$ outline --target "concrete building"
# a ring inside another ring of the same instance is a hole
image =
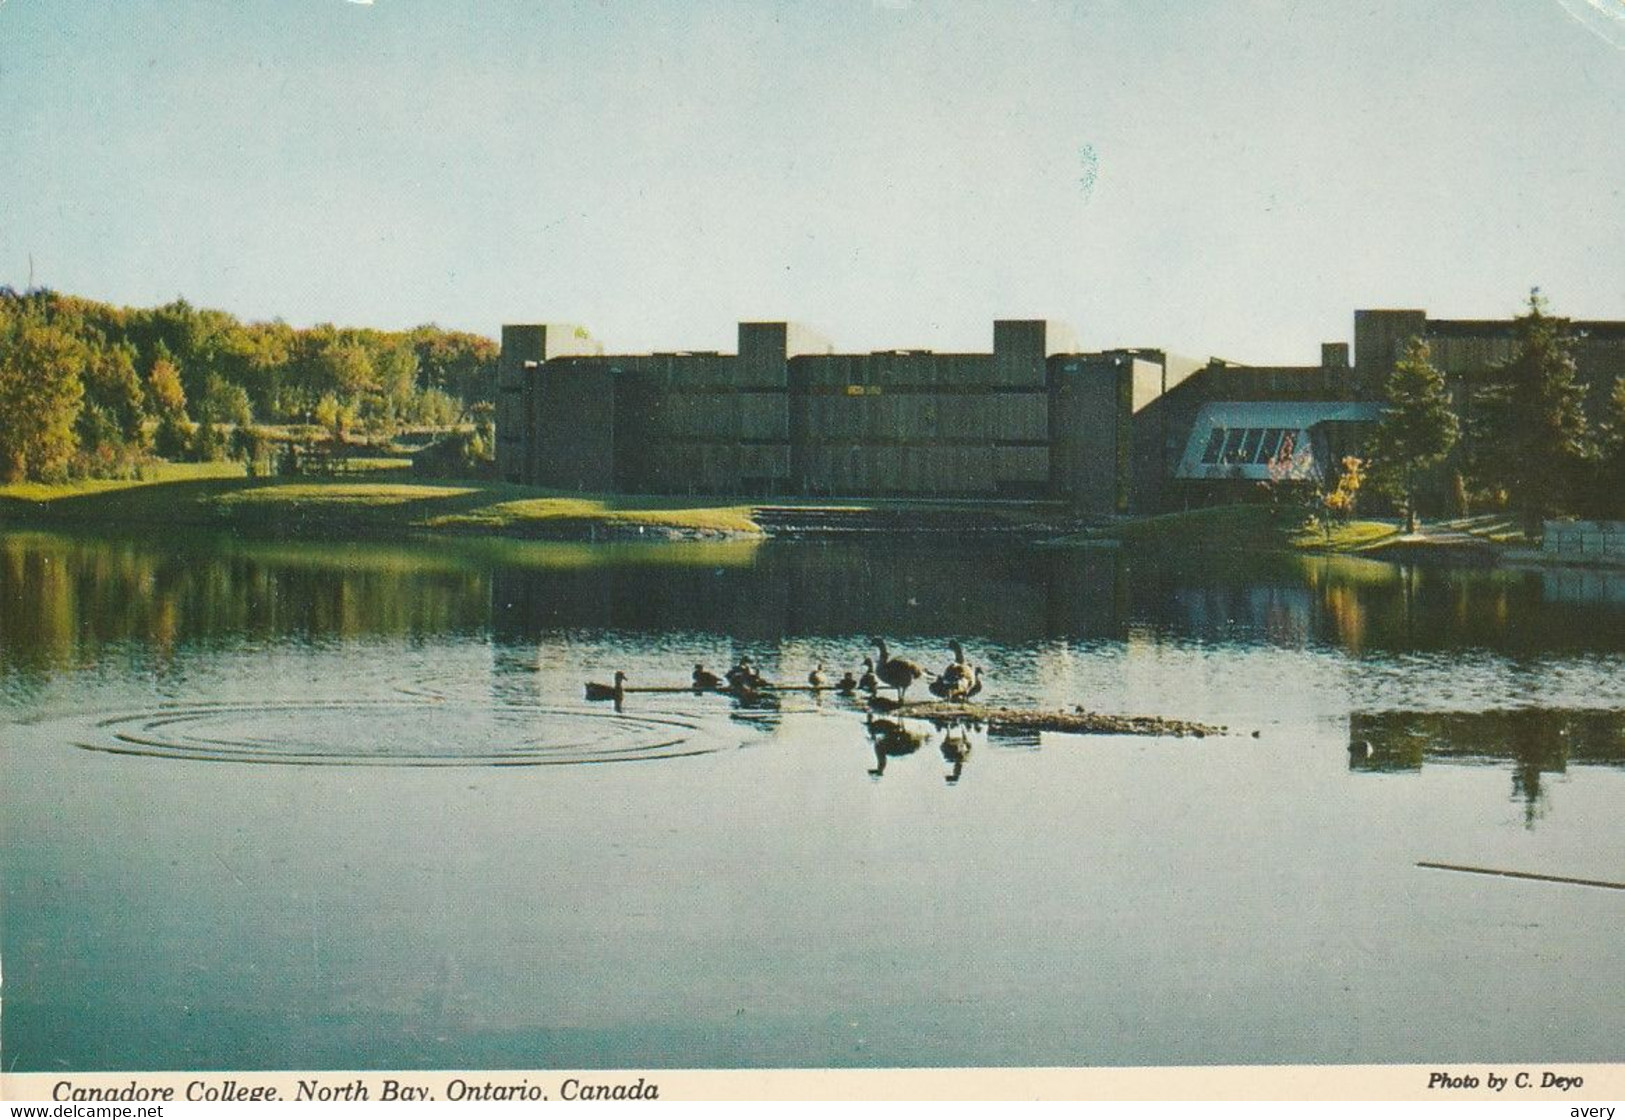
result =
[[[1383,383],[1411,337],[1420,337],[1429,344],[1431,363],[1445,374],[1463,411],[1470,412],[1473,393],[1485,374],[1517,356],[1517,325],[1513,319],[1488,320],[1430,319],[1424,310],[1356,310],[1354,326],[1356,379],[1372,397],[1381,394]],[[1577,378],[1586,389],[1586,415],[1596,418],[1604,414],[1616,380],[1625,376],[1625,321],[1570,321],[1569,331]]]
[[[911,349],[837,355],[824,339],[790,322],[739,323],[737,353],[683,352],[605,356],[584,329],[558,324],[505,327],[499,376],[498,463],[501,476],[515,482],[565,490],[763,495],[1068,498],[1084,509],[1107,512],[1155,499],[1171,437],[1152,405],[1175,383],[1198,367],[1150,350],[1079,354],[1070,329],[1044,320],[997,320],[991,353],[957,354]]]
[[[1355,311],[1353,358],[1347,342],[1325,342],[1317,365],[1263,367],[1212,359],[1204,364],[1151,348],[1081,352],[1070,329],[1046,320],[997,320],[990,353],[903,350],[837,355],[826,340],[791,322],[741,322],[736,353],[684,351],[611,356],[582,328],[566,324],[505,325],[499,373],[498,468],[509,481],[563,490],[633,493],[1059,499],[1083,513],[1150,511],[1211,501],[1268,468],[1258,449],[1290,439],[1302,478],[1327,480],[1373,422],[1386,377],[1410,336],[1423,337],[1466,408],[1477,376],[1516,355],[1516,326],[1512,320],[1434,320],[1418,309]],[[1625,368],[1625,322],[1572,323],[1577,365],[1596,416]]]

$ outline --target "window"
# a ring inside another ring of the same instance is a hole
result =
[[[1218,462],[1226,437],[1226,430],[1221,427],[1214,427],[1212,431],[1209,440],[1201,458],[1203,464],[1213,465]]]
[[[1280,448],[1283,438],[1286,434],[1285,429],[1275,428],[1266,429],[1253,462],[1258,463],[1269,463],[1274,459]]]

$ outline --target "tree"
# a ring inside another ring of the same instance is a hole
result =
[[[1405,352],[1387,379],[1382,417],[1368,445],[1373,464],[1372,479],[1377,489],[1402,501],[1407,515],[1407,532],[1415,533],[1417,526],[1417,486],[1421,475],[1444,460],[1458,439],[1460,426],[1452,407],[1442,372],[1431,364],[1428,343],[1414,336],[1406,343]]]
[[[1331,540],[1333,519],[1346,523],[1352,518],[1357,506],[1359,493],[1366,476],[1366,463],[1356,456],[1346,456],[1341,461],[1341,467],[1334,485],[1320,494],[1320,503],[1326,515],[1320,520],[1329,545]]]
[[[1518,356],[1493,372],[1485,396],[1479,454],[1480,468],[1490,481],[1504,485],[1514,506],[1522,512],[1526,533],[1537,537],[1546,518],[1570,505],[1592,450],[1566,320],[1551,315],[1538,288],[1531,291],[1527,312],[1515,320],[1519,343]]]
[[[314,408],[314,417],[316,424],[328,431],[335,443],[342,443],[355,418],[353,409],[330,393],[324,395]]]
[[[161,341],[157,347],[148,375],[148,396],[159,418],[180,421],[186,420],[186,397],[179,371],[167,347]]]
[[[251,403],[247,392],[241,385],[230,383],[215,375],[211,375],[205,380],[203,397],[197,404],[196,411],[200,420],[206,420],[216,425],[225,424],[241,427],[251,424],[253,419]]]
[[[76,448],[75,427],[83,396],[84,347],[71,335],[48,322],[32,307],[0,307],[0,480],[13,481],[24,478],[46,481],[64,476]]]
[[[146,397],[136,370],[136,350],[126,343],[99,347],[90,354],[84,374],[87,405],[94,404],[103,409],[113,420],[119,435],[125,443],[135,444],[140,442]]]
[[[1625,376],[1618,376],[1609,397],[1607,415],[1600,426],[1599,457],[1594,504],[1602,516],[1615,518],[1625,515]]]

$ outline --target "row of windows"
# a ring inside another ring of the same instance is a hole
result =
[[[1203,464],[1237,464],[1270,463],[1278,458],[1290,459],[1302,441],[1302,430],[1278,428],[1232,428],[1214,427],[1212,431],[1201,460]]]

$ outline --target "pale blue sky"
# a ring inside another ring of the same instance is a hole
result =
[[[737,319],[797,318],[846,348],[988,349],[993,317],[1053,317],[1073,323],[1087,348],[1140,344],[1255,361],[1316,361],[1319,341],[1348,339],[1355,306],[1422,306],[1443,317],[1508,315],[1535,283],[1569,316],[1625,319],[1625,5],[1619,0],[1382,0],[1362,3],[828,0],[817,3],[439,0],[0,0],[0,283],[41,285],[137,306],[184,297],[249,318],[402,327],[428,321],[494,335],[503,321],[585,322],[613,350],[732,347]]]

